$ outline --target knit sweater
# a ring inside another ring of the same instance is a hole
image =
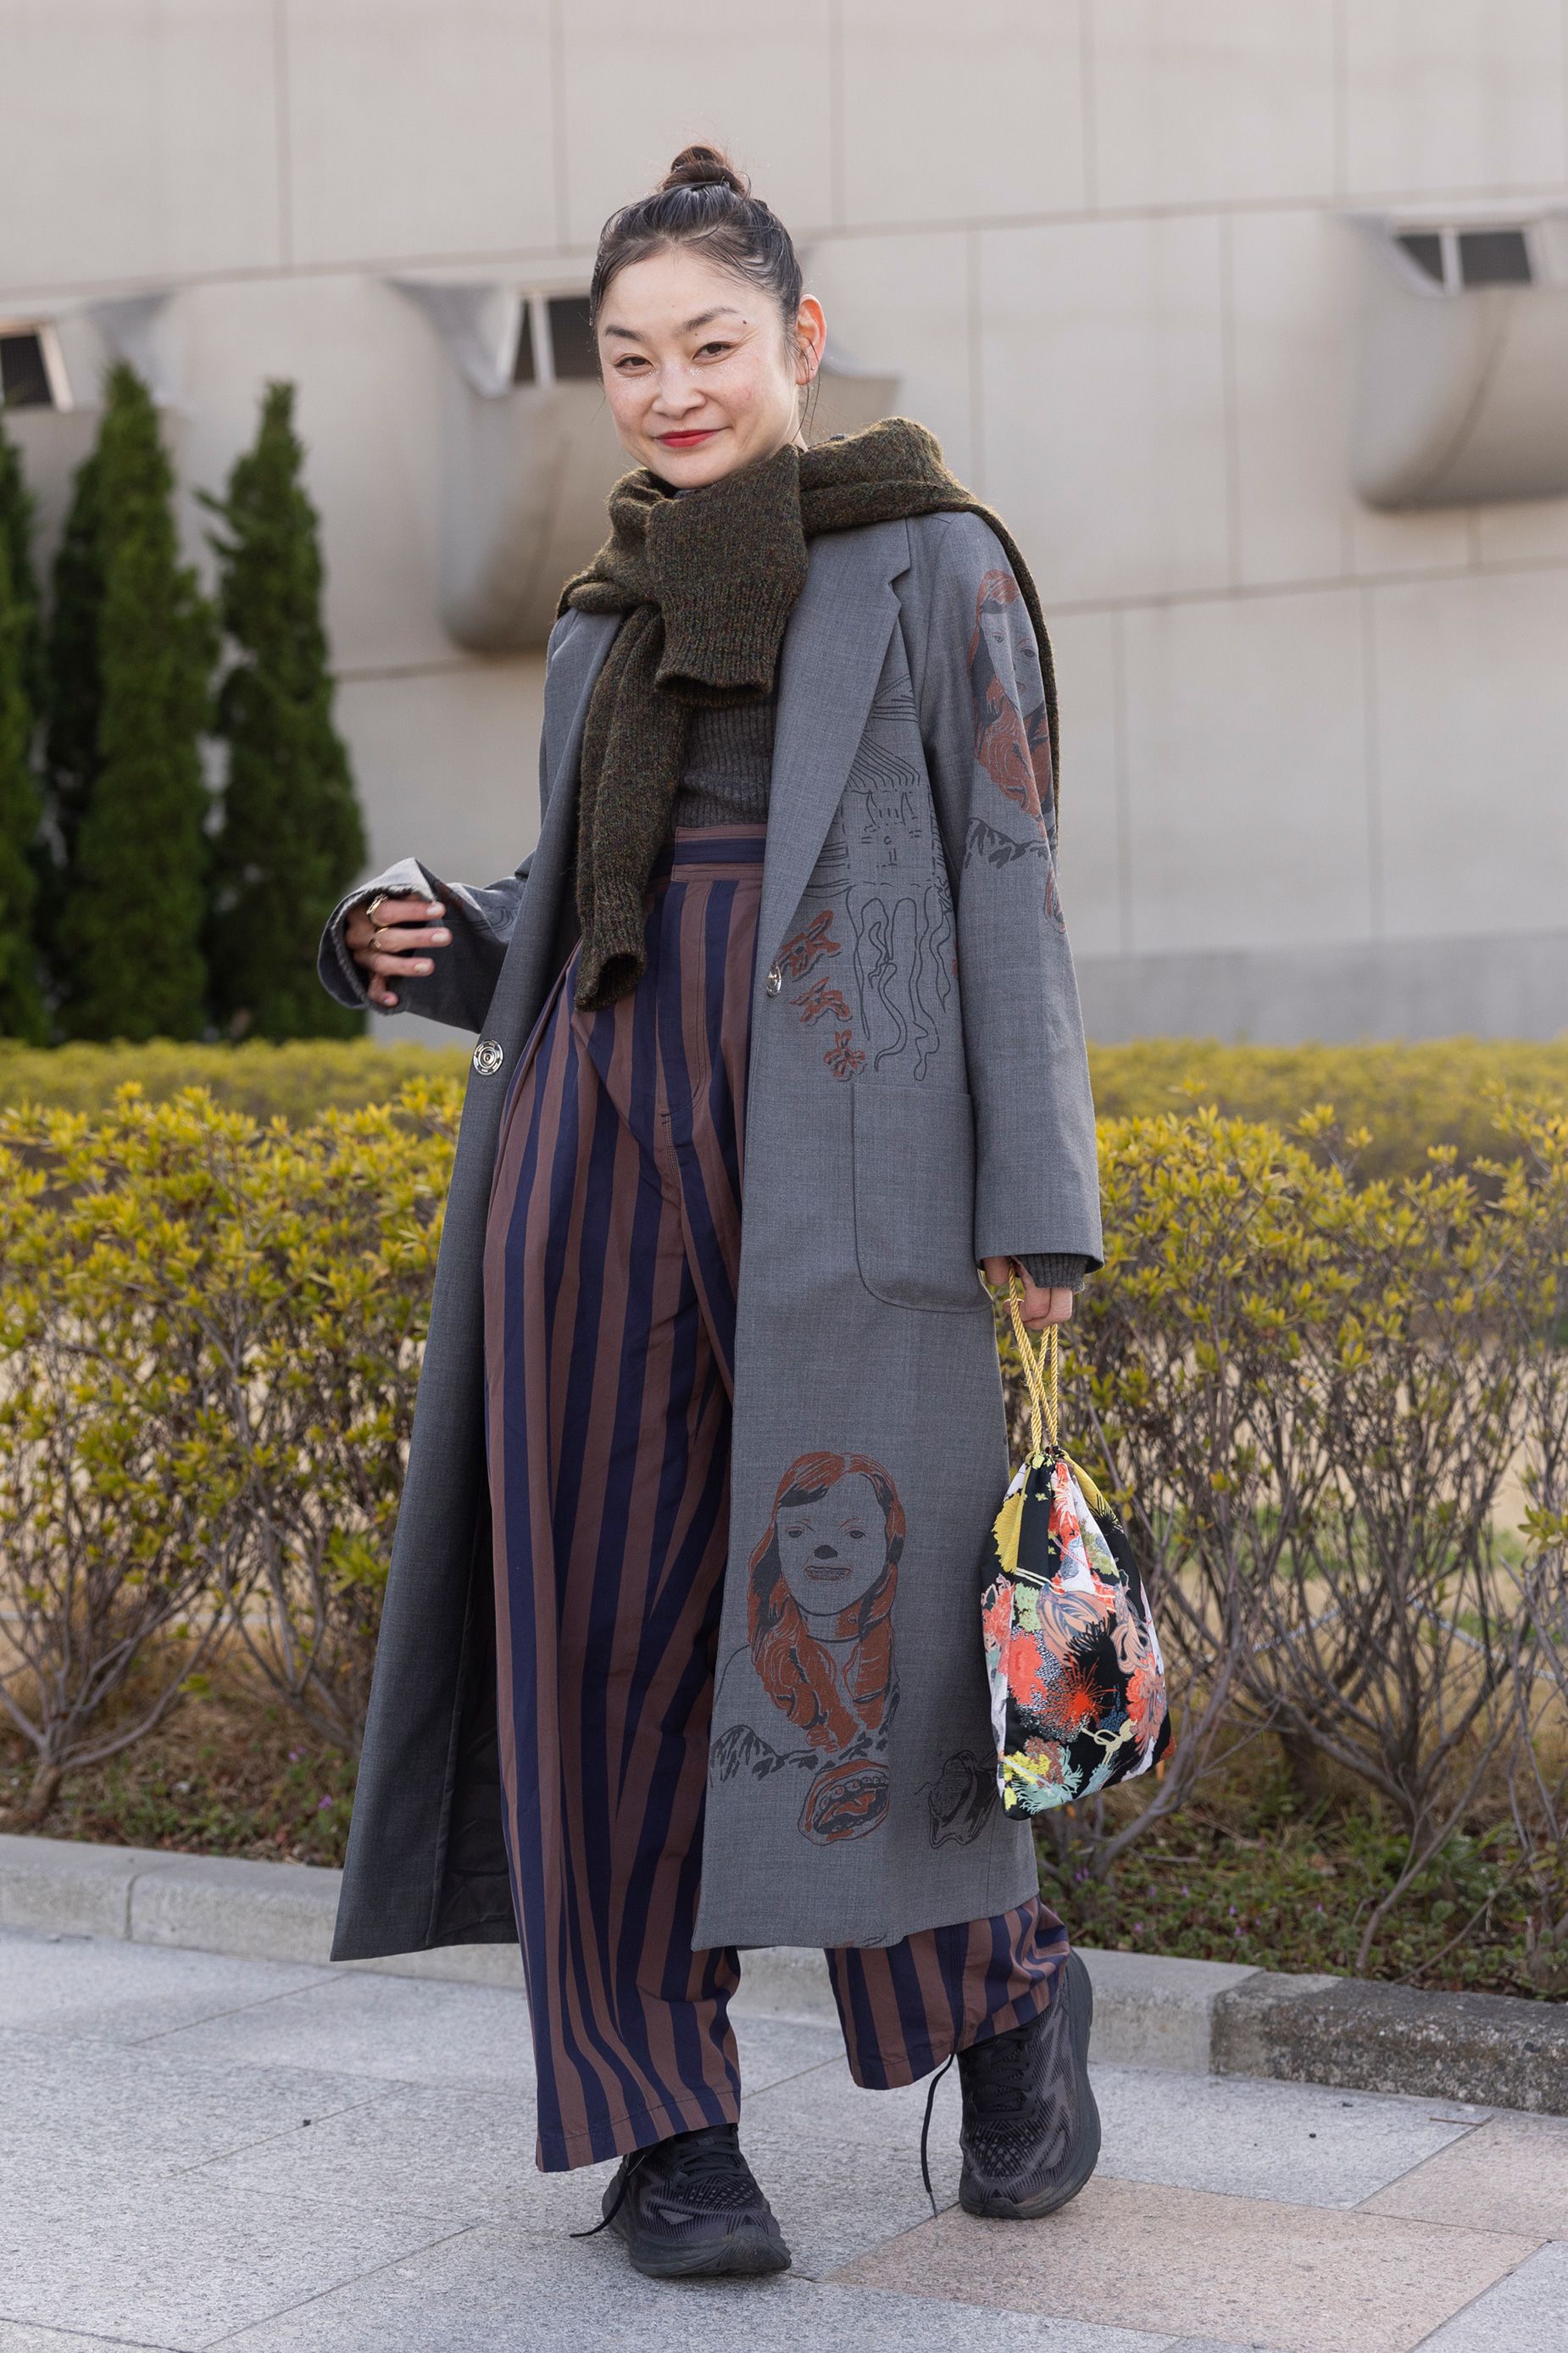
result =
[[[765,822],[768,813],[773,732],[777,698],[775,693],[759,702],[720,709],[701,709],[693,713],[672,814],[675,826],[706,828],[731,824]],[[1032,1281],[1041,1287],[1079,1289],[1085,1278],[1086,1262],[1080,1255],[1031,1252],[1015,1254]]]

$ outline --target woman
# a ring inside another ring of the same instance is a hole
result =
[[[547,667],[539,844],[512,877],[477,890],[405,860],[338,909],[322,943],[322,978],[342,1001],[416,1010],[479,1031],[457,1153],[332,1957],[520,1937],[539,2070],[539,2163],[555,2170],[620,2157],[603,2208],[648,2274],[782,2269],[788,2252],[738,2143],[740,2081],[726,2009],[745,1946],[825,1947],[855,2079],[873,2088],[913,2082],[958,2053],[967,2211],[1023,2219],[1059,2207],[1093,2169],[1100,2129],[1086,2076],[1088,1978],[1039,1896],[1029,1832],[999,1810],[977,1613],[981,1565],[1008,1465],[990,1283],[1022,1269],[1031,1327],[1063,1320],[1100,1248],[1094,1131],[1079,1011],[1055,878],[1054,691],[1032,583],[1004,527],[947,473],[931,437],[902,418],[807,450],[801,412],[826,337],[785,229],[714,150],[695,147],[603,231],[589,299],[608,404],[634,468],[611,494],[611,539],[563,595]]]

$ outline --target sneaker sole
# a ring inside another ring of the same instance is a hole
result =
[[[1088,2075],[1087,2062],[1093,2008],[1092,1985],[1086,1967],[1076,1953],[1069,1953],[1065,1971],[1073,1977],[1071,2042],[1077,2070],[1083,2085],[1084,2104],[1079,2138],[1070,2170],[1031,2200],[1011,2200],[994,2193],[970,2192],[966,2180],[961,2180],[960,2203],[965,2212],[981,2219],[1037,2220],[1057,2211],[1079,2194],[1095,2170],[1101,2146],[1101,2122]]]
[[[781,2236],[773,2236],[761,2225],[747,2224],[716,2243],[682,2249],[651,2248],[642,2243],[634,2227],[627,2229],[618,2215],[609,2227],[624,2241],[633,2267],[645,2276],[659,2280],[700,2276],[762,2276],[789,2269],[792,2257]]]

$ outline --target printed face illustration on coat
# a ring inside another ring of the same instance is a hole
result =
[[[813,1774],[797,1823],[803,1835],[822,1845],[864,1835],[877,1828],[888,1811],[890,1781],[884,1758],[898,1695],[891,1614],[906,1530],[904,1514],[892,1479],[882,1464],[862,1455],[822,1451],[796,1457],[779,1482],[769,1524],[749,1561],[748,1644],[728,1662],[721,1684],[720,1705],[738,1698],[748,1662],[760,1690],[747,1714],[761,1720],[729,1724],[711,1744],[710,1777],[721,1783],[745,1770],[761,1779],[795,1766]]]

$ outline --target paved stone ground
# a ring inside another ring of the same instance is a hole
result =
[[[1568,2121],[1307,2087],[1109,2066],[1094,2071],[1107,2133],[1100,2169],[1074,2205],[1041,2225],[976,2224],[955,2207],[957,2092],[950,2075],[938,2098],[940,2218],[931,2219],[920,2185],[917,2147],[924,2090],[868,2095],[850,2085],[835,2031],[818,2022],[741,2020],[749,2151],[795,2250],[795,2271],[772,2283],[655,2286],[628,2271],[617,2243],[566,2237],[595,2219],[604,2169],[549,2179],[535,2172],[526,2020],[520,1996],[505,1990],[58,1935],[0,1931],[0,2353],[232,2347],[252,2353],[1568,2353]]]

